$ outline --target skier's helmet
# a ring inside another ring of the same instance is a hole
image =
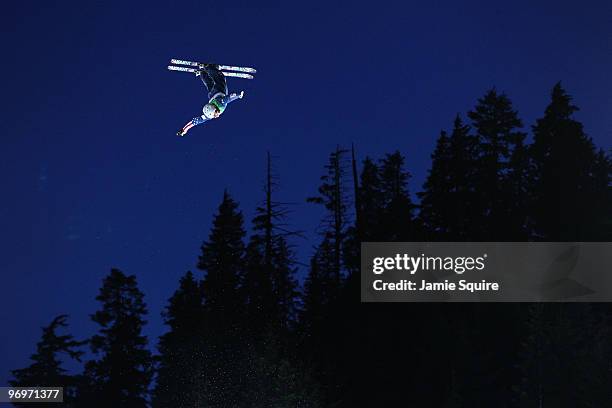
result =
[[[218,117],[218,111],[216,107],[214,105],[210,104],[206,104],[203,108],[203,115],[208,119],[212,119]]]

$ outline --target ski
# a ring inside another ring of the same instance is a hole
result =
[[[194,74],[198,72],[198,70],[193,68],[183,67],[169,65],[167,68],[168,68],[168,70],[185,72],[194,73]]]
[[[218,65],[220,70],[244,72],[245,73],[252,73],[252,74],[256,73],[256,69],[248,67],[233,66],[225,65]],[[197,67],[202,67],[206,64],[203,63],[184,60],[176,59],[171,59],[171,64],[185,65]]]
[[[225,77],[234,77],[248,79],[252,79],[254,78],[253,75],[247,73],[239,72],[231,72],[221,71]]]
[[[228,72],[222,71],[223,75],[227,77],[234,77],[246,79],[254,79],[253,75],[247,74],[249,73],[237,72]],[[189,73],[197,74],[199,71],[198,69],[176,66],[169,65],[167,68],[172,71],[188,72]]]

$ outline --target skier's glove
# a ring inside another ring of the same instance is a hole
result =
[[[187,133],[182,129],[180,129],[176,134],[178,135],[176,136],[181,136],[181,137],[185,135]]]

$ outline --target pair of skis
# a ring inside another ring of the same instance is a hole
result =
[[[252,74],[256,73],[255,68],[223,65],[217,65],[222,74],[227,77],[235,77],[247,79],[253,79],[254,77]],[[176,65],[169,65],[167,70],[192,73],[197,74],[206,64],[203,63],[176,59],[171,59],[170,63]]]

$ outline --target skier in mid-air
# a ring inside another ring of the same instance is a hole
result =
[[[203,115],[194,118],[185,125],[182,129],[177,132],[177,136],[185,136],[190,129],[195,126],[203,123],[209,120],[217,118],[224,112],[228,104],[238,99],[242,99],[244,95],[244,90],[238,94],[234,93],[229,94],[225,76],[219,69],[219,66],[214,64],[202,64],[196,72],[196,76],[200,77],[208,91],[209,102],[203,108]]]

